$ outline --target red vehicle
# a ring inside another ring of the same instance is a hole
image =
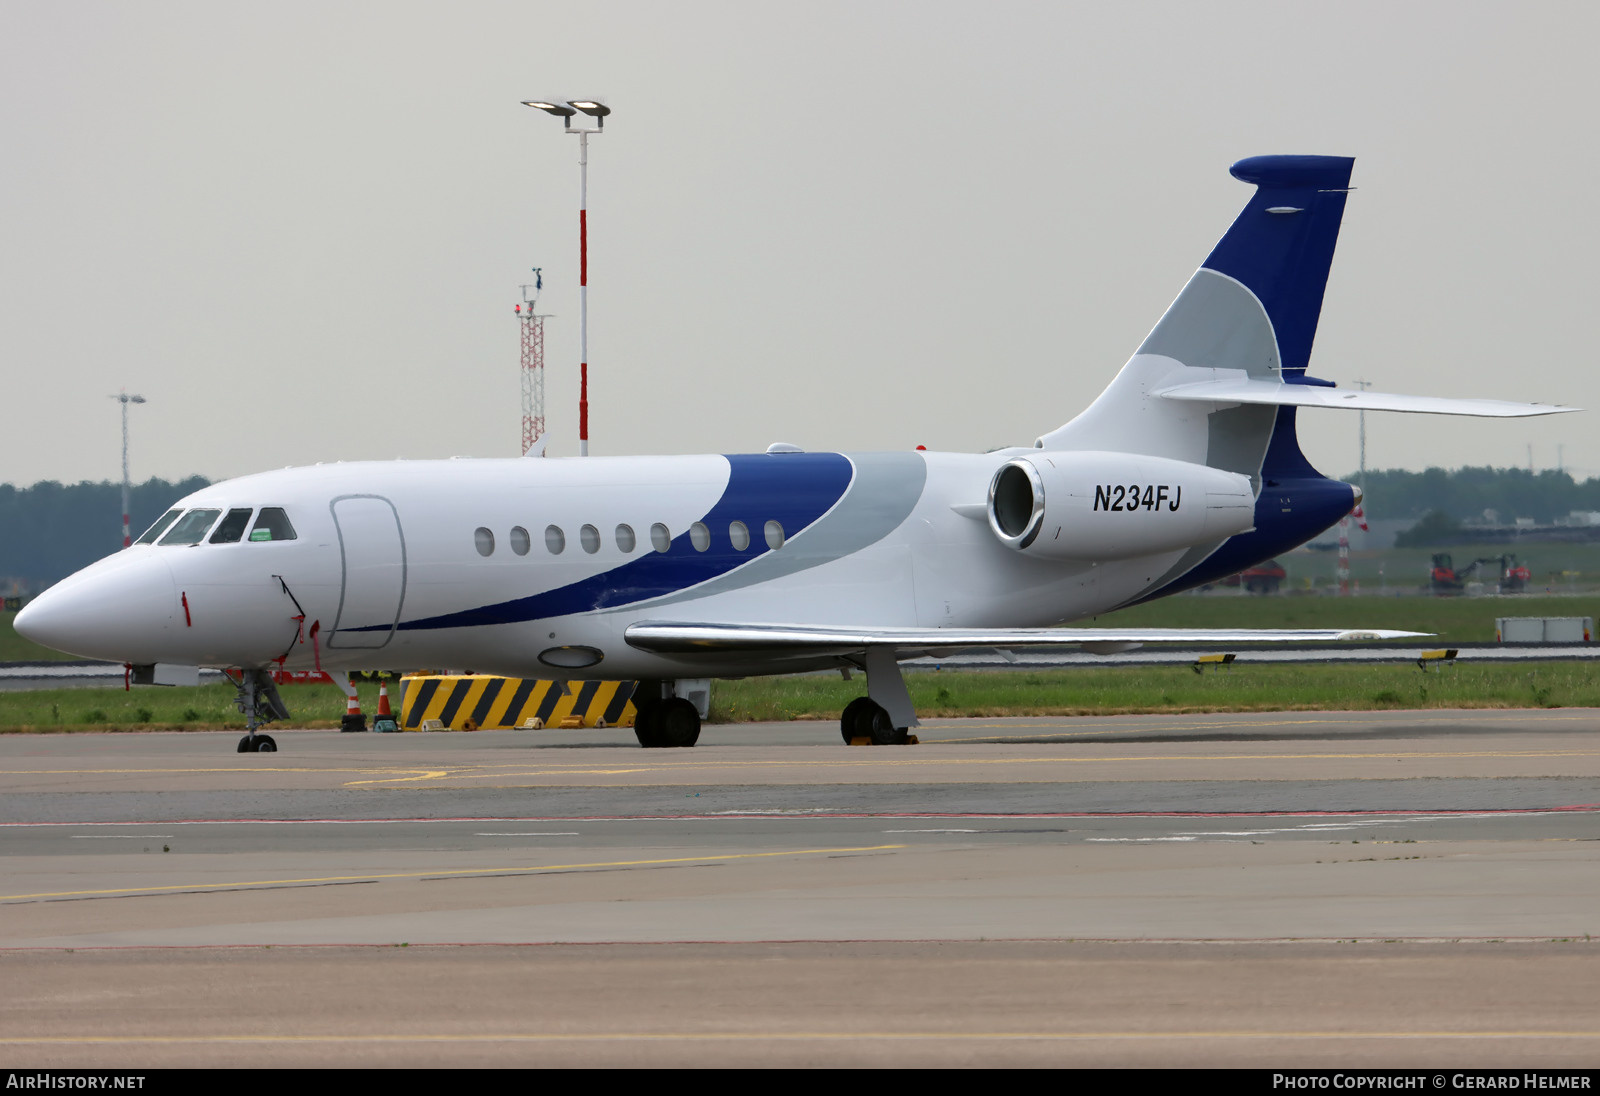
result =
[[[1223,585],[1233,587],[1243,585],[1249,593],[1264,595],[1276,593],[1287,577],[1286,571],[1276,559],[1271,559],[1222,580]]]

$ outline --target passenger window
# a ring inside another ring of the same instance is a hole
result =
[[[729,524],[729,537],[734,550],[743,551],[749,547],[750,537],[747,526],[743,522],[735,520]]]
[[[671,536],[667,527],[660,523],[656,523],[651,526],[650,534],[652,546],[656,552],[664,553],[669,550],[671,543]]]
[[[189,545],[198,544],[221,513],[220,509],[195,509],[186,513],[160,541],[160,546]]]
[[[704,552],[708,550],[710,545],[710,535],[708,527],[700,522],[694,522],[690,528],[690,538],[695,551]]]
[[[545,531],[544,537],[547,549],[552,555],[559,555],[564,551],[565,539],[563,531],[556,525],[548,525]]]
[[[580,530],[580,541],[585,552],[592,554],[598,552],[600,545],[600,536],[596,527],[586,523]]]
[[[615,534],[618,548],[624,553],[630,553],[635,549],[637,542],[636,536],[633,529],[628,524],[620,524],[616,527]]]
[[[510,546],[514,553],[521,557],[525,555],[530,551],[531,539],[529,533],[525,528],[519,526],[511,528],[509,538]]]
[[[155,542],[172,524],[182,513],[182,509],[172,509],[167,512],[136,540],[135,544],[147,544]]]
[[[771,550],[778,550],[783,546],[785,538],[783,528],[777,520],[770,520],[765,523],[764,530],[766,543]]]
[[[297,539],[295,531],[291,525],[284,509],[275,507],[266,507],[261,509],[249,535],[250,542],[291,541]]]
[[[487,527],[480,527],[475,530],[474,537],[476,549],[481,556],[488,557],[492,555],[495,545],[493,533]]]
[[[253,510],[247,508],[229,510],[229,511],[210,538],[210,544],[238,543],[243,536]]]

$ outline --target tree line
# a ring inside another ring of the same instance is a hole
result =
[[[1533,472],[1518,468],[1471,467],[1449,470],[1434,467],[1421,472],[1401,470],[1368,471],[1364,509],[1367,519],[1419,519],[1436,511],[1456,522],[1483,522],[1486,510],[1495,512],[1499,524],[1512,525],[1519,516],[1546,525],[1575,511],[1600,511],[1600,478],[1577,482],[1566,471],[1548,470]],[[1342,478],[1351,483],[1359,482],[1359,473],[1350,473]]]
[[[0,593],[10,594],[14,584],[24,593],[33,593],[120,548],[122,540],[121,483],[87,482],[69,485],[47,480],[25,488],[0,483]],[[132,486],[130,493],[130,529],[135,539],[178,499],[208,485],[208,479],[196,476],[175,482],[154,478]]]

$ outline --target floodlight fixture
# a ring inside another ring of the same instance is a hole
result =
[[[522,101],[523,105],[538,109],[562,119],[565,126],[570,126],[570,120],[576,113],[576,109],[562,101],[546,100],[531,100],[529,101]]]

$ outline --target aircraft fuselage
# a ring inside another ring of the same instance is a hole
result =
[[[729,456],[359,462],[275,471],[212,485],[174,505],[179,512],[217,511],[197,544],[138,543],[67,580],[49,594],[51,642],[76,654],[136,663],[340,669],[459,667],[516,675],[613,678],[670,677],[687,672],[683,662],[629,647],[622,631],[640,620],[830,624],[856,622],[881,627],[1037,627],[1083,618],[1137,599],[1165,576],[1184,548],[1108,559],[1034,558],[1001,540],[990,520],[990,486],[1001,466],[1035,449],[985,453],[771,453]],[[1072,529],[1133,529],[1132,542],[1187,519],[1206,506],[1206,468],[1154,477],[1129,457],[1126,470],[1087,466]],[[295,539],[213,541],[229,513],[282,509]],[[695,661],[695,673],[774,672],[772,661]],[[813,658],[786,668],[833,664]]]

